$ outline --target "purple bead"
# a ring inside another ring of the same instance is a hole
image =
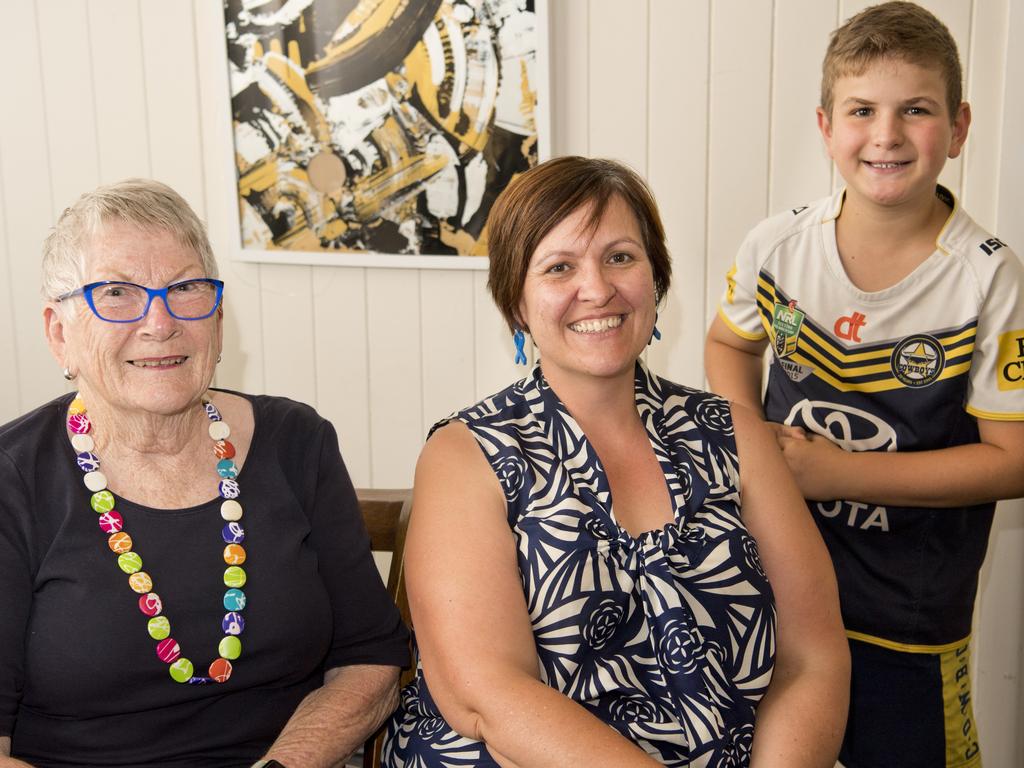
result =
[[[205,402],[204,407],[206,414],[211,421],[218,421],[222,420],[221,415],[215,405],[211,402]]]
[[[245,533],[243,528],[239,522],[229,522],[222,528],[222,537],[225,543],[230,544],[238,544],[243,542],[245,538]]]
[[[98,470],[100,466],[100,461],[97,455],[87,451],[77,455],[77,463],[80,469],[84,472],[89,472]]]
[[[234,611],[227,612],[222,621],[222,631],[227,635],[239,635],[244,631],[245,625],[245,621],[241,613]]]
[[[221,497],[227,499],[236,499],[240,494],[240,487],[237,481],[233,479],[223,479],[219,485],[219,492]]]

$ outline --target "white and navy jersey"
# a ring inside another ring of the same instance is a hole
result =
[[[938,449],[979,441],[976,418],[1024,421],[1024,267],[1006,245],[973,222],[947,190],[939,186],[936,194],[953,208],[930,257],[896,285],[877,292],[862,292],[848,278],[840,260],[834,230],[844,193],[766,219],[747,236],[728,275],[719,314],[733,331],[748,340],[768,339],[773,352],[764,402],[768,420],[804,427],[854,451],[908,451]],[[845,623],[850,636],[903,650],[933,652],[951,648],[969,635],[978,572],[984,557],[994,504],[963,508],[904,508],[845,500],[809,504],[836,566]]]

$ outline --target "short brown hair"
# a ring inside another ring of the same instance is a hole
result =
[[[664,230],[654,197],[645,181],[633,170],[613,160],[566,156],[547,161],[515,178],[498,197],[489,215],[487,227],[488,234],[489,266],[488,287],[497,306],[512,331],[519,326],[518,309],[531,256],[545,236],[563,220],[585,205],[593,205],[586,227],[596,228],[611,198],[618,195],[637,217],[645,251],[651,262],[658,301],[665,295],[671,281],[671,260],[665,241]]]
[[[868,8],[849,19],[833,32],[823,63],[821,90],[821,107],[828,117],[832,115],[834,86],[837,79],[844,76],[863,74],[870,65],[882,59],[895,59],[922,66],[938,67],[946,83],[946,95],[951,121],[955,118],[962,99],[962,71],[956,43],[946,26],[929,11],[911,2],[888,2]]]

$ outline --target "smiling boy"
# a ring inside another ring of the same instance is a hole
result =
[[[705,348],[710,388],[759,411],[762,407],[762,355],[769,342],[773,350],[763,406],[834,560],[853,663],[850,715],[840,757],[847,768],[977,768],[982,762],[971,704],[969,662],[972,610],[996,500],[1024,496],[1024,268],[1006,245],[972,221],[950,191],[936,183],[945,161],[960,154],[972,119],[969,105],[962,101],[960,65],[955,42],[941,21],[913,3],[891,2],[864,10],[833,33],[824,62],[818,126],[846,187],[829,198],[771,217],[754,228],[741,246]]]

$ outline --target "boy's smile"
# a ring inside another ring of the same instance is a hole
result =
[[[840,77],[835,81],[833,107],[831,117],[818,108],[818,123],[829,153],[847,184],[847,204],[883,208],[932,205],[937,179],[947,159],[958,156],[965,141],[970,120],[969,106],[963,102],[952,119],[946,101],[946,89],[940,70],[896,59],[883,59],[873,63],[861,74]]]

